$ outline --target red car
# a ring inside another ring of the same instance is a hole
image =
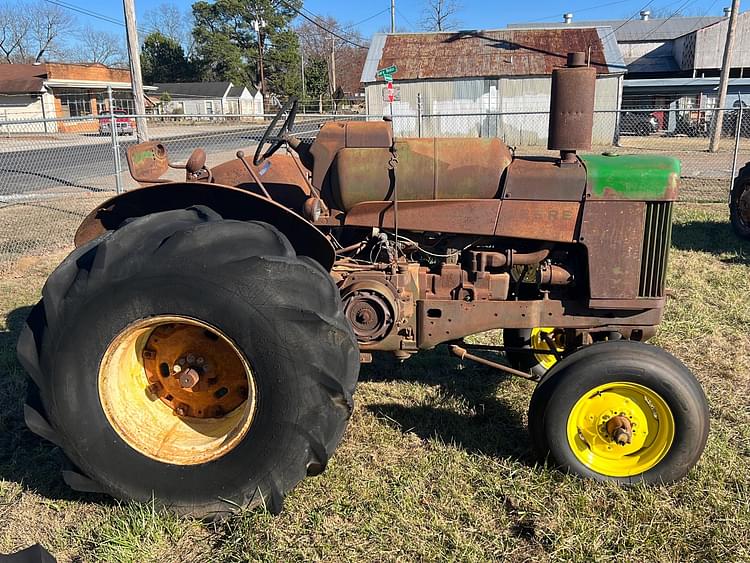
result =
[[[127,111],[114,109],[115,121],[118,134],[124,134],[133,135],[135,130],[135,119],[127,117]],[[111,126],[112,120],[108,113],[106,116],[99,118],[99,135],[111,135]]]

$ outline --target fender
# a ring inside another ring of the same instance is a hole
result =
[[[213,209],[227,219],[264,221],[279,229],[288,239],[298,254],[310,257],[320,263],[329,272],[335,260],[335,250],[321,231],[295,212],[262,196],[240,189],[224,185],[201,182],[176,182],[146,186],[123,193],[106,201],[93,210],[81,223],[75,235],[74,242],[77,247],[118,226],[128,219],[153,213],[189,207],[195,205],[204,205]]]

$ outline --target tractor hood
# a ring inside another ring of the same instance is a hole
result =
[[[581,155],[580,158],[587,170],[587,196],[592,199],[655,201],[675,201],[678,195],[680,172],[680,160],[670,157],[646,155],[627,155],[604,154],[600,155]]]

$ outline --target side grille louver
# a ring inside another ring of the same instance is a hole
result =
[[[655,298],[663,297],[668,255],[671,242],[672,224],[672,202],[647,202],[643,245],[641,259],[641,269],[639,291],[639,297]]]

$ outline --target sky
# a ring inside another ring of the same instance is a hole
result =
[[[636,17],[639,11],[645,8],[668,14],[679,10],[686,15],[721,15],[724,6],[729,6],[731,0],[602,0],[538,0],[532,2],[495,2],[484,0],[457,0],[460,6],[458,17],[461,23],[461,29],[495,29],[505,27],[508,23],[561,21],[563,12],[574,12],[574,21]],[[368,2],[333,0],[305,0],[304,10],[320,15],[332,15],[345,25],[355,24],[365,38],[390,26],[390,0],[375,0]],[[421,17],[425,0],[396,0],[396,12],[397,28],[404,31],[419,31]],[[65,4],[105,15],[123,21],[122,3],[117,0],[60,0]],[[121,26],[105,22],[73,12],[77,19],[84,25],[115,32],[123,32]],[[136,10],[141,22],[145,12],[166,0],[135,0]],[[177,6],[189,11],[192,0],[171,0]]]

